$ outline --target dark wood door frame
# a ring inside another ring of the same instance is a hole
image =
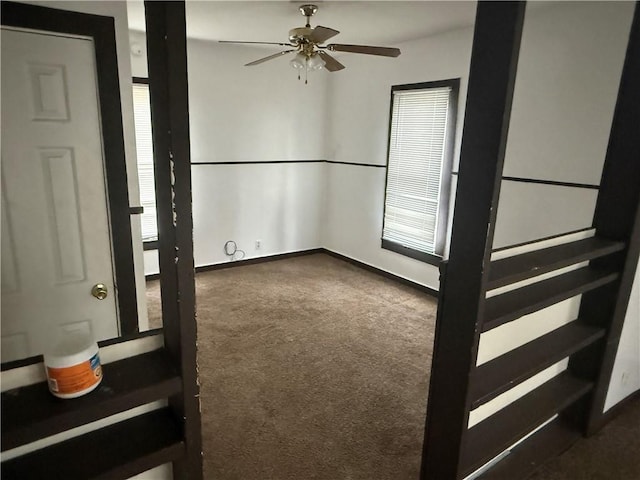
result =
[[[160,269],[160,280],[164,325],[165,347],[181,374],[183,387],[179,394],[169,397],[169,405],[183,420],[186,454],[182,459],[173,463],[174,478],[194,480],[202,479],[202,453],[199,390],[197,374],[197,329],[195,317],[195,276],[193,254],[193,237],[187,61],[186,22],[185,4],[181,1],[145,1],[146,33],[152,125],[158,223],[158,245]]]
[[[147,353],[140,353],[103,366],[104,377],[100,387],[82,398],[62,403],[49,394],[46,381],[2,393],[2,450],[19,447],[140,406],[167,399],[169,405],[2,462],[1,473],[8,478],[40,478],[50,474],[50,465],[57,462],[57,475],[68,479],[101,478],[127,478],[168,462],[173,463],[174,479],[202,479],[202,457],[200,431],[199,390],[197,381],[195,295],[193,260],[187,83],[185,2],[152,2],[146,6],[154,145],[156,156],[156,186],[159,216],[163,329],[121,337],[101,345],[134,342],[135,352],[145,345],[144,336],[163,334],[165,345]],[[57,31],[69,32],[68,22],[81,23],[85,15],[46,8],[2,2],[3,21],[11,17],[4,12],[27,11],[39,19],[28,28],[44,29],[42,15],[48,15]],[[102,28],[113,33],[113,18],[88,15]],[[119,110],[120,100],[118,95],[110,98],[111,104]],[[120,125],[122,118],[113,116],[107,119]],[[116,65],[115,49],[108,61]]]
[[[113,18],[6,1],[1,2],[1,24],[5,26],[85,36],[93,39],[95,53],[98,88],[99,108],[104,154],[111,236],[113,247],[114,280],[116,287],[121,335],[128,335],[138,332],[138,317],[130,215],[119,79],[116,48],[115,27]],[[35,363],[41,360],[39,356],[32,358],[30,363]]]

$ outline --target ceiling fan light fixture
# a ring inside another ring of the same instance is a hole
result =
[[[304,69],[306,66],[307,57],[301,53],[299,53],[289,62],[292,67],[296,69]]]
[[[310,24],[310,19],[318,10],[317,5],[307,4],[299,6],[300,11],[307,20],[305,27],[297,27],[289,30],[289,43],[244,41],[220,41],[224,43],[256,44],[275,45],[290,47],[289,49],[264,57],[246,64],[246,66],[255,66],[290,53],[297,52],[294,58],[289,62],[291,66],[298,71],[299,80],[303,70],[305,74],[305,83],[309,71],[315,71],[325,69],[329,72],[338,72],[346,67],[327,52],[343,52],[390,57],[396,57],[400,55],[400,49],[396,48],[365,45],[335,44],[322,45],[328,40],[339,34],[338,30],[318,25],[312,28]]]
[[[307,63],[307,68],[310,70],[318,70],[322,69],[325,65],[325,62],[316,51],[308,60]]]

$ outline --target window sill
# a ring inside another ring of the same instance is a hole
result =
[[[388,240],[382,239],[381,246],[384,249],[389,250],[394,252],[438,267],[443,260],[441,256],[434,254],[427,253],[406,247]]]

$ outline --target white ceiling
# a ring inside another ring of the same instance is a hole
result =
[[[476,1],[312,1],[320,8],[311,21],[312,26],[321,25],[340,30],[341,34],[330,41],[338,43],[350,43],[386,46],[474,24]],[[283,42],[288,41],[288,30],[294,27],[304,26],[305,19],[297,9],[305,1],[219,1],[187,0],[187,31],[189,37],[208,40],[229,40]],[[128,1],[129,25],[132,30],[144,31],[144,11],[142,1]]]

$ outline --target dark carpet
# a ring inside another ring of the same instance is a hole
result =
[[[418,478],[435,319],[436,301],[427,295],[324,254],[313,255],[198,274],[196,278],[198,322],[198,355],[201,390],[204,478],[220,480],[414,480]],[[635,401],[600,433],[579,443],[534,473],[534,480],[561,480],[640,479],[640,401]],[[151,327],[160,326],[159,286],[157,281],[147,283]]]
[[[306,479],[392,480],[418,478],[436,310],[435,298],[321,253],[278,261],[197,274],[198,355],[201,396],[205,478],[225,480]],[[151,286],[149,295],[158,299],[157,286]]]
[[[589,438],[581,439],[563,454],[549,461],[540,467],[529,479],[531,480],[640,480],[640,397],[636,397],[623,407],[621,413],[617,416],[600,431]]]

